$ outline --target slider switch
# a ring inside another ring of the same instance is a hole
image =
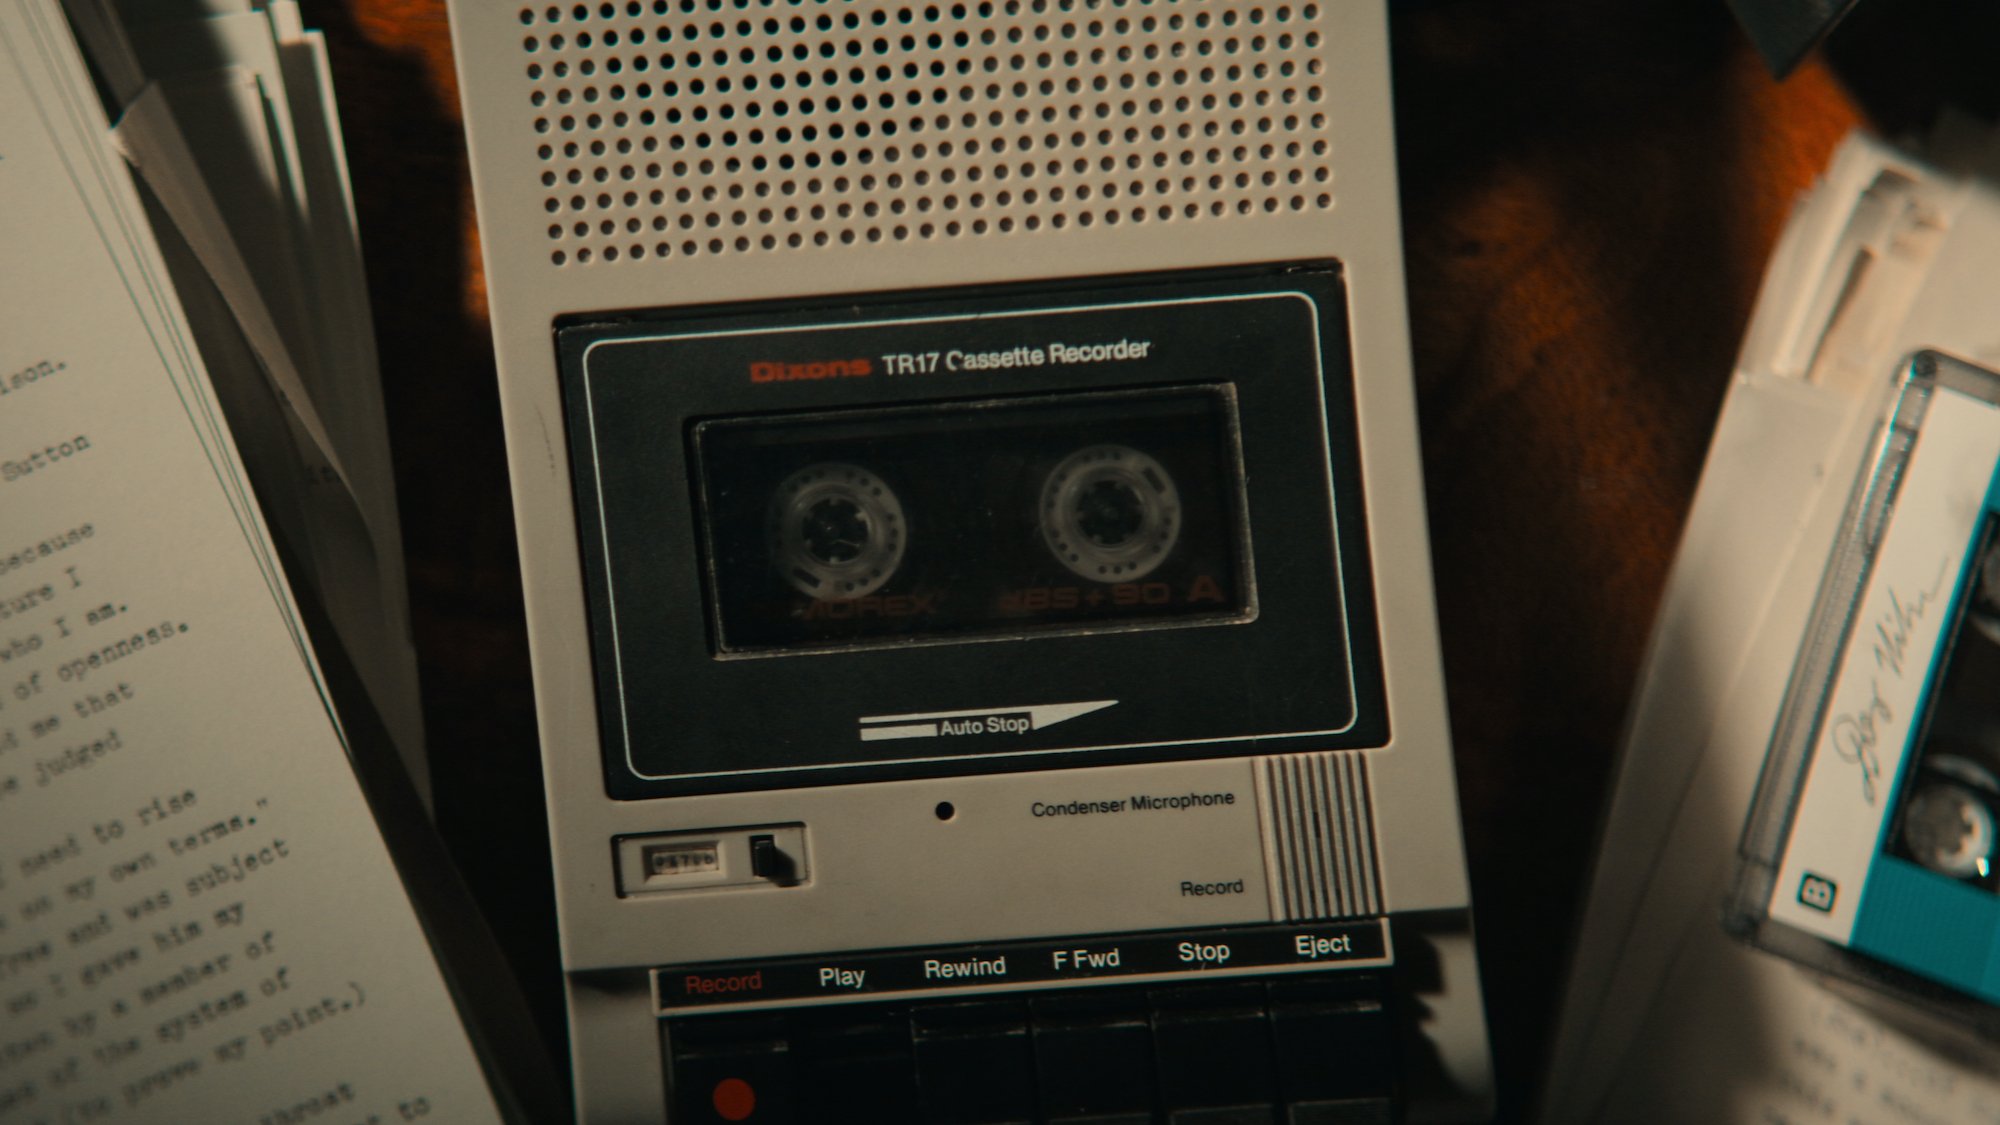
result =
[[[756,834],[749,838],[750,863],[752,875],[782,885],[790,885],[798,881],[798,868],[794,860],[780,849],[773,834]]]

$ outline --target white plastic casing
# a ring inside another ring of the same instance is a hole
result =
[[[1338,769],[1364,779],[1382,913],[1456,919],[1427,938],[1436,978],[1421,998],[1443,1081],[1416,1094],[1411,1120],[1479,1117],[1491,1090],[1434,614],[1406,327],[1384,10],[1377,3],[1027,0],[910,6],[723,0],[566,4],[451,3],[523,563],[580,1108],[587,1120],[649,1119],[664,1104],[648,967],[783,954],[1281,920],[1273,781],[1289,769]],[[1250,757],[627,801],[607,798],[553,324],[575,314],[1195,270],[1331,258],[1343,264],[1349,300],[1363,484],[1391,739],[1378,749],[1281,761]],[[620,897],[612,840],[626,836],[756,824],[806,825],[813,877],[802,884]],[[1227,789],[1243,799],[1202,818],[1033,820],[1021,812],[1036,798]],[[1175,888],[1193,877],[1247,880],[1260,894],[1189,898]]]

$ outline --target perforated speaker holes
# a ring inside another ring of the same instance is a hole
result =
[[[798,250],[896,241],[1044,235],[1070,228],[1231,220],[1332,208],[1321,4],[1216,0],[1037,0],[897,6],[834,0],[623,0],[520,8],[524,119],[537,154],[552,264],[570,267],[687,256]]]

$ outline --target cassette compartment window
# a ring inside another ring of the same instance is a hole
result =
[[[849,303],[780,302],[660,317],[639,313],[562,325],[559,335],[608,792],[621,799],[1015,769],[1384,745],[1388,735],[1355,419],[1345,283],[1335,262],[904,296]]]
[[[699,421],[690,426],[713,646],[723,655],[1034,632],[1132,628],[1206,620],[1249,620],[1255,613],[1233,395],[1228,386],[1196,386]]]

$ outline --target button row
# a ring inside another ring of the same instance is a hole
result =
[[[776,1001],[795,1003],[873,995],[1113,977],[1377,962],[1388,959],[1384,922],[1370,921],[1310,926],[1265,926],[1115,935],[928,949],[843,953],[807,958],[666,967],[655,972],[662,1012]]]
[[[1388,1125],[1393,1112],[1395,1039],[1383,976],[1347,971],[1164,987],[1119,986],[916,1003],[889,1002],[755,1014],[689,1016],[663,1021],[674,1123],[829,1123],[972,1125],[1146,1125],[1273,1125],[1277,1122]]]

